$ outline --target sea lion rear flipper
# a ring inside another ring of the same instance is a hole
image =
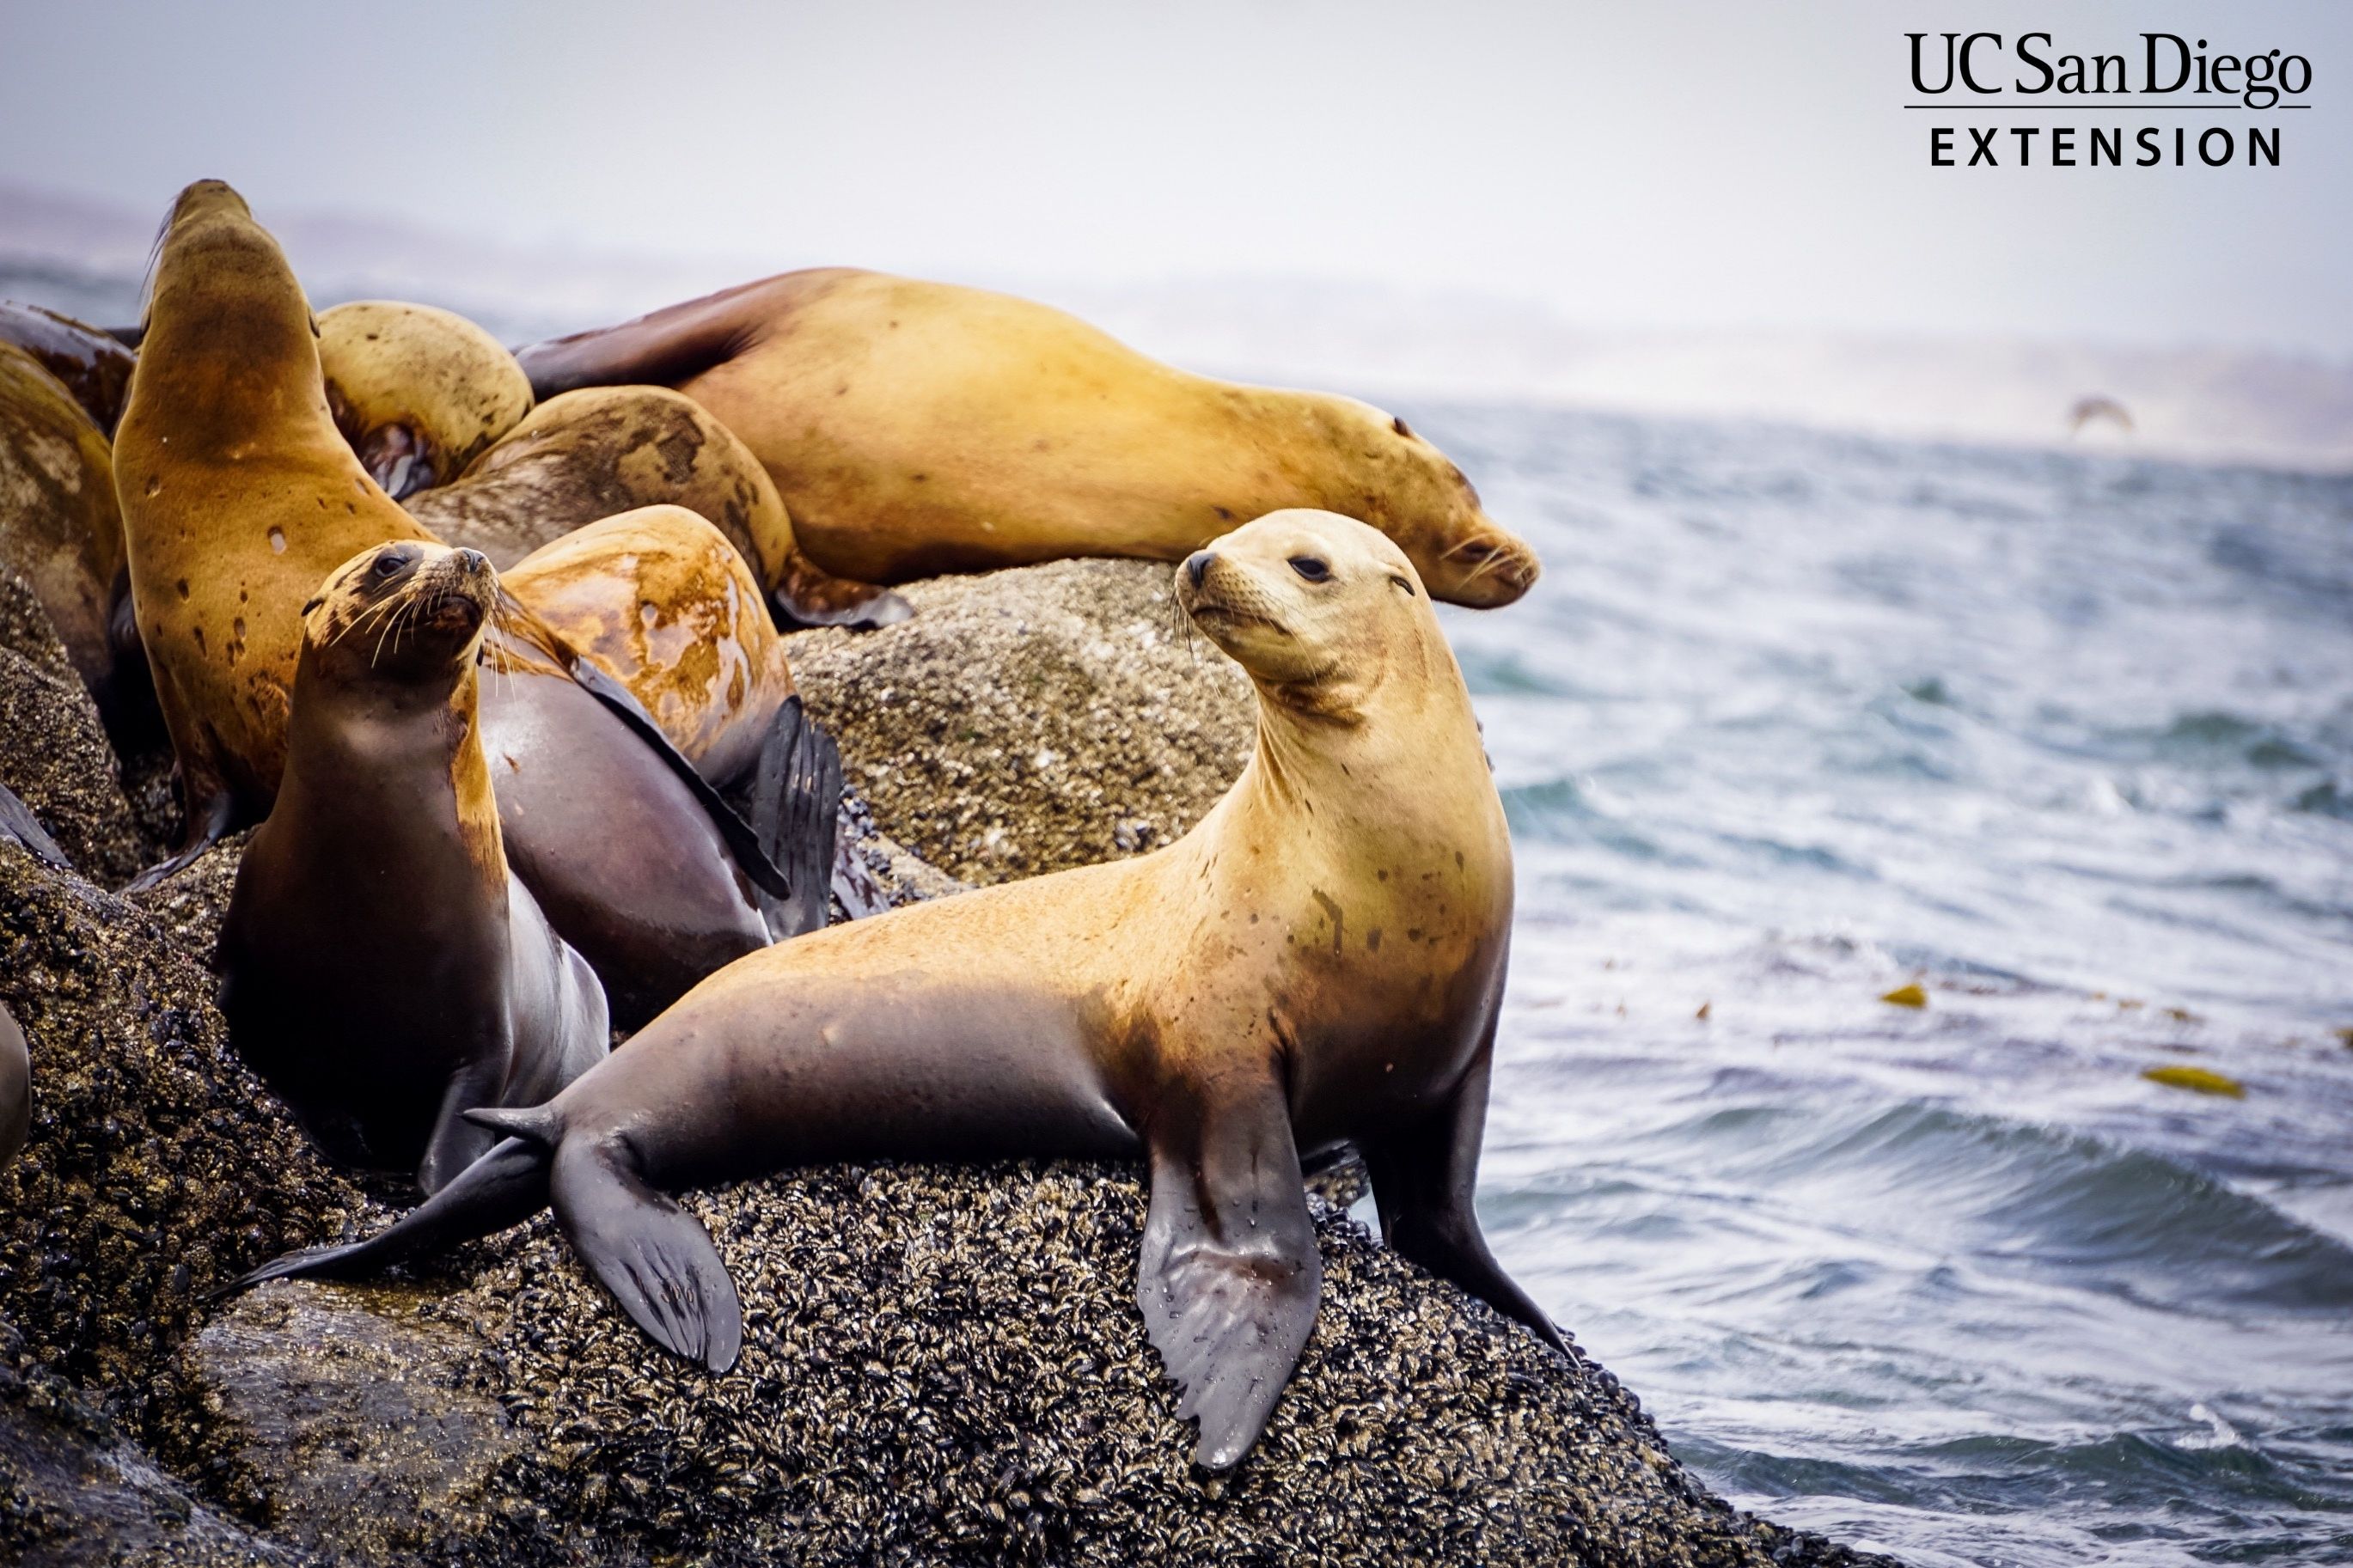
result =
[[[58,869],[72,870],[70,862],[61,848],[23,801],[4,785],[0,785],[0,838],[17,843],[35,858]]]
[[[1549,1316],[1505,1273],[1488,1249],[1472,1199],[1488,1098],[1493,1024],[1490,1021],[1487,1039],[1450,1100],[1419,1123],[1360,1144],[1378,1206],[1384,1239],[1398,1253],[1484,1300],[1498,1311],[1523,1323],[1563,1354],[1572,1354],[1567,1338]]]
[[[361,1278],[422,1253],[496,1232],[524,1221],[547,1205],[551,1150],[542,1142],[515,1136],[499,1143],[425,1203],[377,1234],[355,1242],[290,1253],[245,1275],[216,1293],[228,1296],[275,1278]]]
[[[764,894],[760,903],[773,939],[779,941],[824,927],[828,918],[827,889],[834,864],[842,776],[839,750],[831,738],[807,713],[798,694],[787,698],[778,710],[760,755],[751,801],[751,822],[762,849],[783,870],[794,892],[788,900]]]
[[[706,1231],[690,1214],[644,1184],[623,1143],[579,1139],[560,1145],[551,1176],[551,1200],[555,1215],[584,1262],[637,1324],[665,1349],[720,1373],[731,1369],[743,1343],[741,1307],[731,1279]]]
[[[513,350],[540,403],[565,392],[591,386],[637,384],[676,386],[738,353],[745,342],[746,321],[735,297],[746,291],[739,288],[667,308],[612,327],[587,331]]]
[[[1261,1433],[1311,1332],[1320,1299],[1321,1263],[1285,1105],[1279,1089],[1270,1082],[1245,1100],[1186,1107],[1153,1132],[1150,1153],[1151,1198],[1136,1288],[1149,1338],[1184,1394],[1177,1415],[1199,1419],[1196,1463],[1215,1471],[1238,1463]]]
[[[781,630],[833,626],[860,630],[877,629],[912,618],[913,608],[902,595],[881,585],[834,576],[820,570],[797,553],[791,558],[770,592],[771,609]]]

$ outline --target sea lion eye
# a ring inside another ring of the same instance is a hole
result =
[[[372,569],[375,575],[381,579],[389,579],[400,570],[404,563],[401,557],[393,553],[387,553],[377,558]]]
[[[1330,570],[1327,563],[1320,558],[1302,555],[1291,558],[1288,563],[1296,574],[1303,579],[1312,583],[1322,583],[1330,577]]]

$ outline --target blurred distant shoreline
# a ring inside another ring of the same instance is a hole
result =
[[[1022,294],[1072,311],[1146,353],[1204,373],[1380,397],[1518,401],[1610,413],[1752,420],[1878,436],[2333,472],[2353,469],[2353,360],[2257,349],[2139,346],[1987,338],[1905,338],[1821,331],[1590,331],[1537,301],[1275,278],[1229,278],[1113,285],[1042,277],[950,279]],[[369,296],[415,299],[459,310],[515,343],[619,320],[776,270],[860,261],[857,257],[676,258],[485,244],[417,226],[327,213],[266,214],[318,304]],[[133,318],[155,219],[115,204],[0,183],[0,293],[114,326]],[[2112,399],[2130,413],[2132,430],[2101,420],[2071,433],[2068,412],[2084,398]]]

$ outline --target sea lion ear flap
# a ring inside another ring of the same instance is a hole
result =
[[[312,613],[323,605],[327,601],[327,596],[322,594],[312,597],[302,605],[299,613],[300,616],[306,619]]]

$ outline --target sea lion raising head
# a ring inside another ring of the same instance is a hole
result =
[[[1152,1187],[1136,1286],[1145,1327],[1199,1426],[1197,1458],[1214,1469],[1234,1465],[1261,1433],[1314,1324],[1321,1262],[1302,1185],[1301,1157],[1350,1141],[1364,1152],[1391,1244],[1560,1345],[1558,1331],[1490,1257],[1471,1206],[1513,902],[1509,839],[1469,700],[1426,594],[1401,549],[1365,525],[1330,514],[1287,510],[1253,522],[1179,567],[1179,592],[1196,624],[1249,669],[1261,699],[1260,742],[1240,780],[1184,839],[1152,855],[991,888],[826,931],[750,955],[714,975],[543,1109],[475,1113],[475,1121],[514,1135],[410,1216],[369,1240],[280,1261],[250,1277],[356,1273],[512,1224],[549,1203],[587,1267],[645,1331],[674,1352],[723,1371],[744,1351],[741,1304],[708,1234],[664,1193],[827,1160],[1145,1156]]]
[[[509,870],[479,721],[480,648],[500,603],[498,575],[480,553],[411,540],[374,546],[338,569],[307,605],[284,776],[271,816],[257,829],[241,862],[220,944],[232,1040],[332,1158],[364,1168],[412,1171],[428,1194],[468,1165],[491,1141],[461,1114],[477,1107],[539,1104],[606,1055],[609,1037],[605,995],[587,963],[552,931],[533,896]],[[383,985],[385,973],[418,976],[417,984]]]

